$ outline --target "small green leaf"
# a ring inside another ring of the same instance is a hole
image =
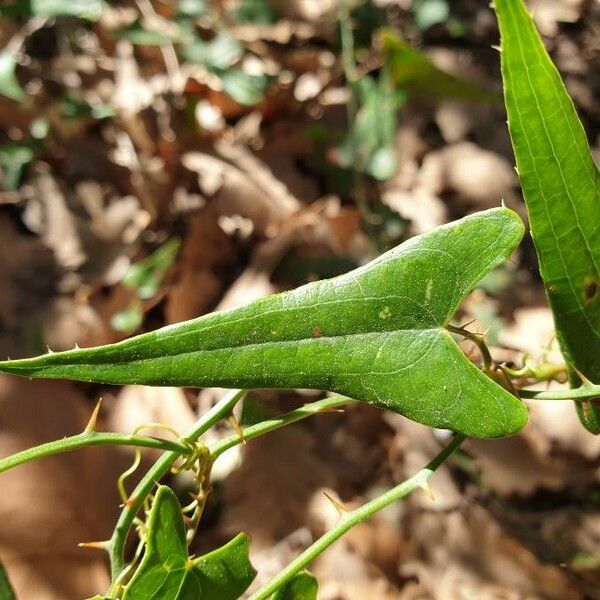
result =
[[[385,181],[391,178],[397,170],[397,159],[395,151],[393,147],[381,147],[376,150],[371,157],[366,168],[366,172],[371,175],[376,179],[380,181]]]
[[[169,268],[172,266],[181,245],[181,240],[178,238],[173,238],[164,244],[148,257],[132,265],[125,274],[122,280],[123,285],[129,288],[137,291],[138,295],[141,299],[150,299],[157,293],[164,277]]]
[[[198,17],[208,12],[209,9],[208,4],[208,0],[179,0],[179,12],[183,15],[191,17]]]
[[[238,41],[229,34],[224,32],[220,32],[211,41],[205,41],[198,38],[184,48],[184,57],[191,62],[204,65],[212,70],[221,69],[225,70],[235,63],[243,56],[244,48]]]
[[[502,70],[510,131],[519,174],[528,210],[531,229],[548,298],[553,311],[558,339],[567,362],[594,382],[600,381],[600,228],[597,223],[600,212],[600,174],[592,156],[585,133],[574,106],[522,0],[495,0],[502,41]],[[575,403],[582,422],[592,433],[600,434],[600,407],[594,400]],[[570,380],[577,386],[578,378],[574,371]]]
[[[16,190],[19,185],[24,167],[32,161],[36,153],[36,144],[33,142],[19,142],[13,141],[0,146],[0,164],[3,174],[1,181],[2,188],[6,190]]]
[[[0,600],[16,600],[16,596],[12,587],[5,568],[3,564],[0,562]]]
[[[485,102],[496,102],[498,98],[470,81],[453,75],[439,68],[424,54],[411,46],[393,30],[386,29],[382,33],[385,65],[390,71],[392,80],[397,87],[408,91],[411,95],[434,100],[448,99]]]
[[[98,104],[92,105],[82,99],[72,95],[68,95],[63,98],[60,107],[61,115],[70,118],[83,118],[90,117],[96,119],[102,119],[114,116],[116,112],[114,108],[106,104]]]
[[[425,30],[435,25],[443,23],[448,20],[450,13],[448,2],[447,0],[413,0],[412,7],[416,26],[421,30]]]
[[[399,95],[394,92],[389,79],[387,71],[383,71],[377,83],[373,78],[366,76],[359,81],[356,87],[359,96],[360,108],[347,138],[338,149],[340,166],[366,173],[378,180],[383,181],[388,179],[395,173],[397,166],[395,151],[393,145],[397,127],[396,113],[405,100],[405,95]]]
[[[302,571],[278,590],[272,597],[272,600],[317,600],[318,590],[318,584],[317,580],[312,574],[307,571]]]
[[[49,17],[64,16],[71,16],[92,21],[98,21],[102,13],[102,0],[30,0],[31,4],[31,14],[35,16]]]
[[[0,51],[0,94],[1,94],[17,102],[23,101],[26,97],[25,91],[23,90],[18,81],[15,74],[17,63],[14,56],[10,53],[5,51]]]
[[[486,273],[503,262],[517,246],[523,233],[523,224],[515,213],[503,207],[475,214],[412,239],[361,268],[333,279],[312,283],[289,292],[268,297],[232,311],[219,312],[103,347],[49,354],[37,358],[0,362],[0,371],[31,377],[71,378],[103,383],[251,388],[309,388],[333,391],[395,411],[426,425],[450,429],[475,437],[493,437],[517,433],[527,421],[527,409],[518,399],[490,379],[468,360],[445,327],[466,295]]]
[[[152,30],[145,27],[141,21],[138,20],[127,27],[118,31],[116,35],[121,39],[125,39],[136,45],[157,46],[172,44],[180,41],[178,35],[173,35],[169,32]]]
[[[144,313],[140,302],[134,300],[128,307],[114,314],[111,319],[111,326],[114,330],[130,334],[136,331],[143,324]]]
[[[232,600],[240,597],[254,579],[256,573],[249,561],[248,554],[249,545],[247,535],[241,534],[224,546],[210,553],[196,559],[189,558],[181,507],[173,491],[166,486],[159,486],[148,518],[145,554],[139,566],[125,589],[122,600]]]
[[[240,0],[234,13],[233,18],[236,23],[253,24],[272,24],[277,21],[278,15],[271,5],[270,0]]]
[[[244,533],[238,535],[224,546],[193,561],[194,571],[198,576],[202,593],[200,598],[210,600],[232,600],[240,597],[253,581],[256,575],[256,571],[252,566],[249,559],[249,537]]]
[[[250,106],[255,105],[262,101],[267,84],[267,77],[259,75],[251,75],[240,69],[236,68],[232,68],[220,74],[223,85],[224,91],[240,104]]]

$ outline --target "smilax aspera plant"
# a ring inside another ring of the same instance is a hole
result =
[[[163,453],[129,495],[119,481],[124,507],[109,541],[90,544],[108,551],[112,574],[112,587],[100,598],[130,600],[233,600],[242,596],[257,575],[249,560],[249,539],[243,532],[222,547],[197,558],[187,553],[209,491],[211,467],[225,450],[303,418],[361,400],[431,427],[456,432],[448,447],[413,477],[357,509],[343,513],[338,523],[250,598],[256,600],[271,598],[306,600],[317,598],[317,580],[305,569],[324,550],[353,526],[426,483],[433,473],[468,437],[490,438],[514,435],[527,423],[527,409],[522,399],[573,399],[583,425],[597,435],[600,427],[600,376],[600,177],[575,109],[522,0],[494,0],[501,33],[502,72],[510,132],[542,276],[555,320],[557,337],[566,360],[572,389],[543,392],[518,387],[553,377],[526,363],[521,370],[495,364],[482,338],[451,322],[456,310],[480,279],[512,255],[525,230],[517,214],[503,207],[474,214],[406,242],[351,273],[259,300],[242,308],[209,315],[106,346],[53,353],[34,358],[0,362],[0,372],[30,377],[63,378],[104,383],[233,388],[231,392],[176,441],[144,436],[139,431],[131,435],[95,431],[95,414],[84,432],[0,459],[0,472],[35,459],[92,445],[118,444],[162,449]],[[229,417],[247,388],[309,388],[331,391],[334,395],[271,419],[258,422],[213,445],[204,444],[201,436],[219,420]],[[192,471],[198,487],[192,503],[183,509],[173,491],[157,482],[172,469]],[[466,337],[478,344],[484,362],[480,368],[469,360],[456,343]],[[132,558],[126,560],[125,545],[134,528],[140,541]],[[13,598],[5,577],[0,577],[0,598]]]

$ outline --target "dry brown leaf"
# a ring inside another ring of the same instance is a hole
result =
[[[308,506],[313,492],[324,487],[331,487],[334,479],[331,469],[316,455],[313,438],[302,427],[291,426],[253,441],[246,446],[241,467],[232,473],[224,483],[224,505],[219,528],[227,535],[234,535],[241,531],[247,531],[252,537],[252,552],[258,552],[271,549],[274,543],[304,525]]]
[[[320,582],[319,595],[319,600],[364,600],[368,598],[380,600],[395,600],[398,596],[398,590],[375,568],[366,560],[351,550],[346,539],[342,540],[331,547],[317,560],[311,570]]]
[[[53,251],[57,263],[66,273],[61,282],[62,291],[70,291],[82,282],[90,282],[110,274],[114,265],[137,240],[149,221],[149,215],[141,209],[138,201],[134,197],[116,198],[107,203],[99,183],[83,182],[76,187],[76,194],[69,198],[64,194],[59,183],[46,167],[39,164],[32,195],[27,204],[23,219],[27,226],[40,236],[43,243]]]
[[[61,600],[86,597],[105,590],[110,583],[104,555],[76,547],[79,542],[105,539],[110,536],[117,512],[118,499],[115,482],[124,463],[109,447],[84,450],[27,464],[0,475],[3,493],[0,502],[0,518],[3,524],[0,533],[0,553],[20,599]],[[0,376],[0,453],[5,456],[31,446],[81,432],[91,414],[91,407],[74,385],[61,382],[27,381],[11,377]]]
[[[465,202],[475,204],[479,209],[498,206],[501,200],[512,206],[516,201],[515,189],[517,184],[517,177],[511,165],[506,159],[495,153],[484,149],[470,142],[461,142],[428,154],[425,158],[419,174],[420,184],[431,193],[438,196],[445,192],[454,192]]]
[[[37,239],[20,234],[7,216],[0,213],[0,291],[0,320],[4,327],[12,329],[20,325],[25,317],[34,322],[34,316],[54,294],[59,274],[51,251],[43,246]]]
[[[263,233],[269,226],[282,220],[290,214],[289,208],[280,205],[259,186],[247,173],[225,161],[200,152],[190,152],[182,156],[182,163],[184,167],[198,174],[198,179],[200,190],[205,196],[212,198],[211,203],[220,214],[232,216],[238,214],[250,219],[259,233]]]
[[[216,212],[212,206],[190,219],[187,233],[179,256],[174,277],[175,281],[169,288],[165,306],[165,319],[167,323],[179,322],[202,315],[215,305],[223,289],[223,276],[235,261],[235,254],[230,239],[219,226]]]
[[[573,23],[581,18],[584,7],[584,0],[533,0],[530,4],[530,8],[537,24],[541,32],[545,35],[554,37],[558,32],[558,23]]]
[[[435,600],[497,600],[501,598],[520,600],[583,600],[582,596],[572,588],[569,578],[556,566],[542,564],[527,550],[512,538],[506,535],[485,510],[472,504],[466,513],[454,511],[447,514],[409,511],[405,519],[407,532],[414,545],[415,559],[401,564],[401,573],[406,577],[415,577]]]

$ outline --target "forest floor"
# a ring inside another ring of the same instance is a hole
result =
[[[341,0],[122,1],[77,15],[79,3],[56,1],[58,17],[37,14],[18,0],[0,8],[0,284],[0,357],[15,357],[111,342],[352,269],[409,237],[478,210],[506,204],[525,218],[501,97],[497,25],[487,0],[376,0],[346,4]],[[531,402],[529,425],[516,437],[490,441],[470,440],[432,479],[433,498],[419,491],[354,529],[313,564],[322,600],[600,599],[600,438],[582,429],[571,402]],[[414,473],[437,453],[448,435],[367,406],[354,404],[342,413],[324,414],[247,444],[214,467],[214,488],[193,551],[208,551],[241,531],[250,533],[258,587],[340,518],[324,492],[352,508]],[[105,591],[109,580],[105,557],[76,543],[109,537],[119,508],[115,480],[131,461],[131,451],[101,447],[25,466],[1,475],[0,556],[21,599],[70,600]],[[161,422],[183,432],[223,391],[31,381],[0,375],[0,456],[81,430],[98,398],[103,397],[102,429],[130,432],[141,423]],[[525,352],[539,359],[561,361],[531,242],[528,238],[509,262],[486,278],[464,303],[458,319],[485,333],[495,359],[519,365]],[[543,36],[580,112],[593,149],[600,155],[600,4],[591,0],[537,0],[530,2]],[[321,392],[252,392],[252,408],[272,415],[321,396]],[[391,28],[396,47],[382,47],[381,27]],[[229,432],[227,423],[210,434],[215,438]],[[185,479],[174,477],[175,489],[185,490]]]

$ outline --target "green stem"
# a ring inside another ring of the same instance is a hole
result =
[[[587,384],[578,388],[546,391],[528,390],[523,389],[519,390],[520,397],[528,399],[543,400],[565,400],[584,401],[596,398],[600,398],[600,385]]]
[[[299,572],[305,568],[331,545],[354,526],[370,517],[392,503],[404,497],[418,488],[423,488],[428,480],[442,463],[461,445],[465,438],[461,435],[456,435],[449,445],[445,448],[425,467],[415,475],[385,493],[362,506],[344,515],[336,527],[326,533],[303,552],[283,570],[258,591],[251,596],[249,600],[265,600],[294,577]]]
[[[109,542],[109,554],[111,566],[111,575],[113,582],[125,568],[125,546],[128,535],[134,520],[141,506],[156,484],[171,468],[183,453],[172,451],[164,454],[159,458],[144,476],[131,495],[127,505],[123,508]],[[183,437],[181,441],[193,443],[204,433],[220,420],[229,416],[235,406],[246,392],[242,390],[232,390],[217,404],[197,421]]]
[[[336,409],[355,401],[349,398],[342,396],[336,395],[306,405],[297,409],[270,419],[265,420],[243,429],[243,437],[236,435],[231,436],[214,444],[208,448],[214,462],[222,453],[244,441],[248,441],[255,438],[318,413]]]
[[[77,450],[85,447],[101,445],[120,445],[152,448],[176,452],[180,455],[192,453],[190,447],[178,442],[147,436],[131,435],[112,432],[93,432],[81,433],[77,435],[49,442],[17,453],[0,460],[0,473],[20,465],[37,459]]]

